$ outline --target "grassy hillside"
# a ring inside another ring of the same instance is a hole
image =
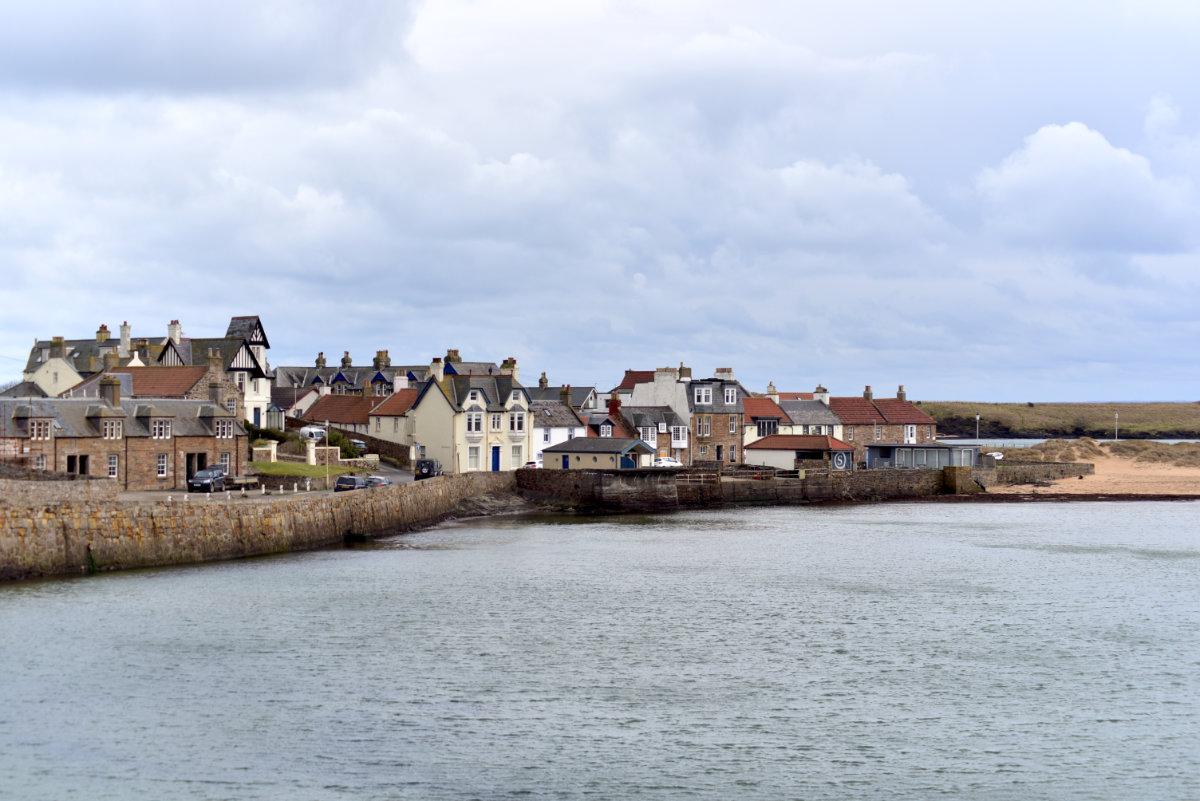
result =
[[[938,421],[939,434],[972,437],[975,433],[975,414],[981,414],[980,435],[986,437],[1079,437],[1112,438],[1115,412],[1120,414],[1121,438],[1200,438],[1200,403],[992,403],[924,401],[919,406]]]

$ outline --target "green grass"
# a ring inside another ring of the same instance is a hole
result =
[[[249,465],[256,474],[265,476],[307,478],[322,478],[327,475],[334,476],[356,472],[355,470],[343,466],[335,465],[310,465],[303,463],[279,461],[281,462],[253,462]]]
[[[919,406],[938,421],[939,434],[973,436],[975,432],[975,414],[981,414],[980,435],[986,437],[1112,437],[1115,412],[1120,414],[1120,433],[1123,438],[1200,438],[1200,403],[996,403],[924,401]]]

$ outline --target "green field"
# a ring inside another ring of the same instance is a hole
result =
[[[1014,437],[1019,438],[1076,437],[1113,438],[1114,415],[1119,413],[1120,432],[1121,438],[1200,438],[1200,402],[1192,403],[1001,403],[922,401],[919,406],[938,421],[938,433],[942,435],[974,437],[975,431],[975,414],[981,415],[979,431],[982,437]]]

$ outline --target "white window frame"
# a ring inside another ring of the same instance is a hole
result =
[[[726,387],[724,390],[724,401],[726,405],[732,405],[737,403],[737,389],[733,387]]]
[[[166,478],[168,474],[169,463],[168,462],[168,454],[164,453],[159,453],[156,457],[156,476],[159,478]]]
[[[671,426],[671,438],[673,443],[681,442],[686,443],[688,440],[688,428],[685,426]]]
[[[650,444],[656,443],[657,439],[657,429],[653,426],[645,426],[640,429],[640,432],[642,440]]]
[[[525,413],[522,411],[516,411],[509,414],[509,431],[515,433],[523,433],[525,430]]]
[[[377,416],[375,418],[375,432],[381,432],[382,421],[381,417]]]
[[[551,442],[551,429],[546,427],[543,431],[543,443],[547,443]]]
[[[904,426],[904,442],[912,444],[917,442],[917,426],[910,424]]]
[[[879,424],[874,424],[874,438],[877,442],[882,439],[882,426]]]
[[[468,433],[481,433],[483,429],[482,425],[483,421],[483,412],[468,412],[466,416],[466,429]]]
[[[522,466],[524,464],[523,459],[523,450],[521,444],[514,444],[511,448],[511,456],[513,468]]]
[[[102,439],[109,440],[118,440],[122,439],[123,429],[122,421],[116,420],[106,420],[102,422]]]
[[[694,403],[698,405],[712,405],[712,386],[698,386],[694,388]]]
[[[480,468],[480,456],[481,450],[480,446],[468,446],[468,462],[467,466],[468,470],[474,470],[478,471]]]
[[[738,429],[737,422],[737,415],[729,415],[729,434],[736,434]]]
[[[52,426],[50,420],[31,420],[29,427],[31,440],[40,441],[47,441],[51,439]]]
[[[500,413],[492,413],[490,416],[490,427],[492,431],[501,431],[503,424],[503,415]]]
[[[170,439],[172,432],[171,421],[163,419],[153,419],[151,422],[151,439]]]
[[[109,454],[107,458],[107,474],[109,478],[114,479],[118,478],[119,474],[119,456],[116,454]]]
[[[613,425],[605,423],[600,425],[600,438],[611,438],[613,434]]]
[[[217,463],[228,471],[231,464],[231,454],[228,452],[221,452]]]
[[[392,417],[393,425],[393,433],[398,433],[399,427],[399,417]]]

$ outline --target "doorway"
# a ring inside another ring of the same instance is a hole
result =
[[[715,448],[716,461],[722,461],[723,451],[723,446],[718,444]]]
[[[187,453],[185,459],[186,479],[190,480],[198,471],[206,469],[207,465],[207,453]]]

